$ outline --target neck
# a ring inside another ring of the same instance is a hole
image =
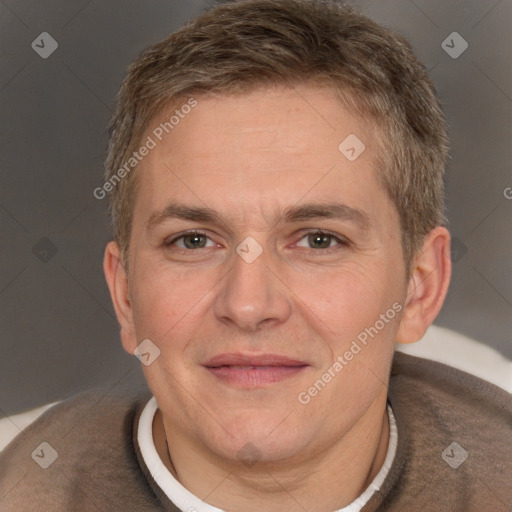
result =
[[[153,435],[158,454],[169,471],[185,488],[208,503],[227,512],[241,510],[252,512],[264,510],[271,512],[286,510],[291,512],[300,511],[331,512],[349,504],[363,492],[379,472],[385,460],[389,441],[389,420],[385,400],[375,401],[365,415],[340,439],[333,445],[317,451],[312,458],[310,453],[305,460],[282,461],[260,462],[250,468],[237,461],[217,460],[186,437],[174,432],[158,409],[153,424]]]

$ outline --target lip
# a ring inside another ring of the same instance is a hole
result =
[[[232,366],[286,366],[291,367],[304,366],[308,366],[307,362],[289,358],[285,356],[274,354],[252,354],[230,353],[225,353],[214,356],[203,365],[207,367]]]
[[[285,356],[274,354],[249,354],[227,353],[215,356],[202,365],[211,373],[211,374],[225,383],[238,387],[247,388],[257,388],[280,382],[292,377],[305,370],[310,365],[303,361],[289,358]]]

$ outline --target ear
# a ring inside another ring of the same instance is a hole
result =
[[[450,235],[447,229],[443,227],[438,227],[429,232],[419,253],[415,258],[408,286],[408,291],[396,341],[400,343],[410,343],[420,340],[441,309],[447,293],[451,276]]]
[[[103,267],[105,276],[110,292],[111,297],[118,321],[120,325],[120,333],[123,347],[132,356],[137,345],[133,317],[133,313],[129,295],[128,278],[121,260],[119,246],[114,240],[107,244],[104,255]]]

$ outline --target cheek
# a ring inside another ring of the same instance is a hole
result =
[[[320,415],[325,407],[338,407],[342,409],[364,411],[378,394],[385,391],[399,318],[396,308],[399,303],[401,282],[396,275],[386,275],[385,263],[381,267],[372,265],[346,267],[312,279],[307,288],[302,288],[302,299],[309,312],[308,324],[317,332],[329,332],[322,336],[322,342],[317,351],[324,354],[323,363],[311,385],[324,376],[329,380],[329,385],[314,399],[316,409]]]
[[[209,299],[208,292],[213,292],[216,282],[211,273],[201,272],[196,272],[190,269],[172,271],[164,266],[147,266],[136,269],[132,295],[137,298],[132,302],[135,324],[138,338],[150,338],[158,345],[166,343],[172,336],[174,347],[177,342],[183,346],[199,324],[197,317],[202,315],[206,303]],[[180,335],[176,336],[177,331]]]
[[[396,284],[397,280],[387,274],[384,263],[380,265],[370,261],[368,265],[352,263],[333,269],[323,269],[316,273],[296,273],[289,277],[290,289],[294,291],[298,299],[297,303],[313,322],[317,318],[316,323],[324,323],[326,332],[340,340],[346,340],[352,336],[357,335],[360,330],[374,323],[380,315],[388,310],[400,295]]]

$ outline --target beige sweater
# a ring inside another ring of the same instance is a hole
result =
[[[363,508],[364,512],[388,511],[393,512],[512,512],[512,395],[489,383],[463,372],[436,362],[396,353],[390,380],[389,399],[397,422],[398,434],[397,454],[384,484]],[[147,390],[133,390],[121,384],[109,390],[99,388],[72,397],[49,410],[15,439],[0,455],[0,512],[57,511],[179,511],[151,478],[142,460],[136,441],[138,418],[150,395]],[[56,455],[43,442],[49,443],[58,456],[46,470],[39,466]]]

